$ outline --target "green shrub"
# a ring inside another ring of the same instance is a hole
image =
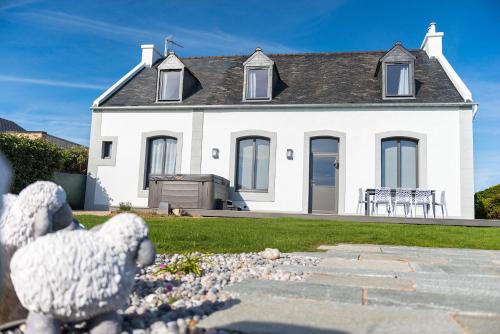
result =
[[[6,134],[0,134],[0,149],[11,162],[14,173],[14,178],[11,190],[13,193],[17,193],[29,184],[39,180],[51,180],[55,171],[58,171],[61,165],[62,155],[61,150],[55,145],[43,139],[32,139]]]
[[[159,269],[154,274],[160,274],[166,272],[173,274],[180,273],[187,274],[192,273],[199,277],[202,273],[202,270],[200,262],[205,258],[205,255],[191,254],[187,254],[182,256],[182,258],[176,260],[172,263],[168,265],[163,264],[159,266]]]
[[[87,174],[88,152],[88,148],[80,146],[76,146],[78,147],[73,147],[66,149],[61,150],[62,155],[62,159],[60,172],[80,174]]]
[[[475,195],[475,217],[485,219],[500,219],[500,184],[478,192]]]
[[[121,212],[130,212],[132,210],[132,206],[131,202],[120,202],[119,205],[118,211]]]
[[[43,180],[53,180],[53,176],[54,172],[61,172],[83,174],[87,173],[88,149],[84,147],[74,147],[67,149],[63,149],[44,139],[32,139],[5,133],[0,133],[0,151],[4,153],[11,163],[14,173],[14,179],[10,192],[17,193],[30,184],[36,181]]]

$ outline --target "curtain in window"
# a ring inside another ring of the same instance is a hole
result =
[[[269,166],[270,142],[268,139],[260,138],[250,138],[246,139],[238,140],[238,148],[237,185],[237,189],[250,190],[267,191],[269,179]]]
[[[409,83],[409,68],[408,64],[401,64],[400,67],[398,91],[398,95],[408,95],[410,94]]]
[[[169,70],[167,71],[161,71],[160,82],[160,93],[159,100],[179,100],[180,98],[179,92],[180,88],[180,80],[181,70]]]
[[[148,144],[147,173],[145,182],[146,188],[149,184],[149,175],[160,175],[164,174],[171,175],[175,174],[176,162],[176,146],[177,140],[174,138],[161,137],[155,138],[149,140]]]
[[[400,140],[400,169],[401,187],[410,188],[417,188],[417,143],[413,141],[405,140]]]
[[[397,140],[386,140],[382,142],[382,154],[381,159],[382,164],[381,169],[382,169],[381,182],[381,186],[386,187],[397,188],[397,159]]]
[[[386,92],[387,96],[406,96],[410,95],[410,81],[409,64],[387,64],[386,71]]]
[[[248,73],[249,76],[248,81],[248,97],[251,98],[256,98],[257,80],[257,72],[254,70],[250,70]]]
[[[149,154],[150,157],[149,162],[150,169],[148,174],[162,174],[163,169],[163,165],[165,150],[165,140],[162,138],[158,138],[150,141],[150,145]]]
[[[269,141],[262,139],[256,139],[256,150],[255,173],[255,189],[264,191],[268,189],[269,164],[269,158],[270,152]]]
[[[268,98],[268,69],[248,69],[247,86],[247,98],[251,99]]]
[[[253,189],[253,149],[254,151],[253,143],[253,139],[247,139],[245,140],[240,140],[239,143],[238,172],[238,188],[245,189]]]
[[[176,160],[176,139],[168,138],[166,140],[165,161],[164,174],[171,175],[175,174]]]

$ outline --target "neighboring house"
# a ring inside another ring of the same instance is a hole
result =
[[[478,108],[469,90],[442,54],[442,33],[435,31],[435,24],[431,24],[420,49],[407,49],[400,43],[385,51],[290,54],[266,54],[258,48],[250,56],[178,57],[172,52],[163,58],[152,45],[142,45],[142,61],[96,100],[92,107],[92,124],[86,209],[103,209],[128,201],[137,207],[146,207],[148,203],[148,173],[216,174],[230,180],[230,197],[235,204],[249,209],[282,212],[317,212],[351,214],[356,212],[359,189],[379,186],[423,188],[446,191],[449,216],[464,218],[474,218],[473,149],[472,122]]]
[[[65,139],[48,134],[44,131],[28,131],[23,128],[14,122],[0,117],[0,133],[7,133],[21,137],[25,137],[31,139],[44,139],[56,145],[61,148],[68,148],[82,145],[69,141]]]

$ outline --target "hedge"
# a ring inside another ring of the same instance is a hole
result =
[[[11,190],[13,193],[17,193],[29,184],[39,180],[52,180],[55,171],[85,174],[87,161],[88,152],[86,148],[79,147],[68,149],[63,149],[43,139],[31,139],[4,133],[0,135],[0,151],[4,153],[12,165],[14,173],[14,178]]]
[[[500,219],[500,184],[478,192],[475,195],[475,217],[485,219]]]

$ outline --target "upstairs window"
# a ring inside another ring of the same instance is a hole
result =
[[[249,68],[247,75],[247,84],[246,99],[269,99],[269,69],[265,68]]]
[[[414,70],[416,57],[411,52],[404,48],[400,42],[398,42],[380,59],[382,74],[382,99],[411,99],[415,98],[415,77]]]
[[[243,96],[243,101],[268,101],[272,100],[273,94],[273,87],[279,79],[278,73],[274,63],[271,59],[264,54],[260,48],[256,48],[254,53],[243,63],[244,69]]]
[[[386,92],[387,96],[411,96],[410,83],[410,64],[397,63],[391,64],[386,64],[386,76],[387,74],[386,83]]]
[[[159,100],[166,101],[181,101],[181,95],[180,97],[181,90],[180,86],[181,84],[181,75],[182,69],[177,69],[175,70],[166,70],[160,71],[159,90]]]

